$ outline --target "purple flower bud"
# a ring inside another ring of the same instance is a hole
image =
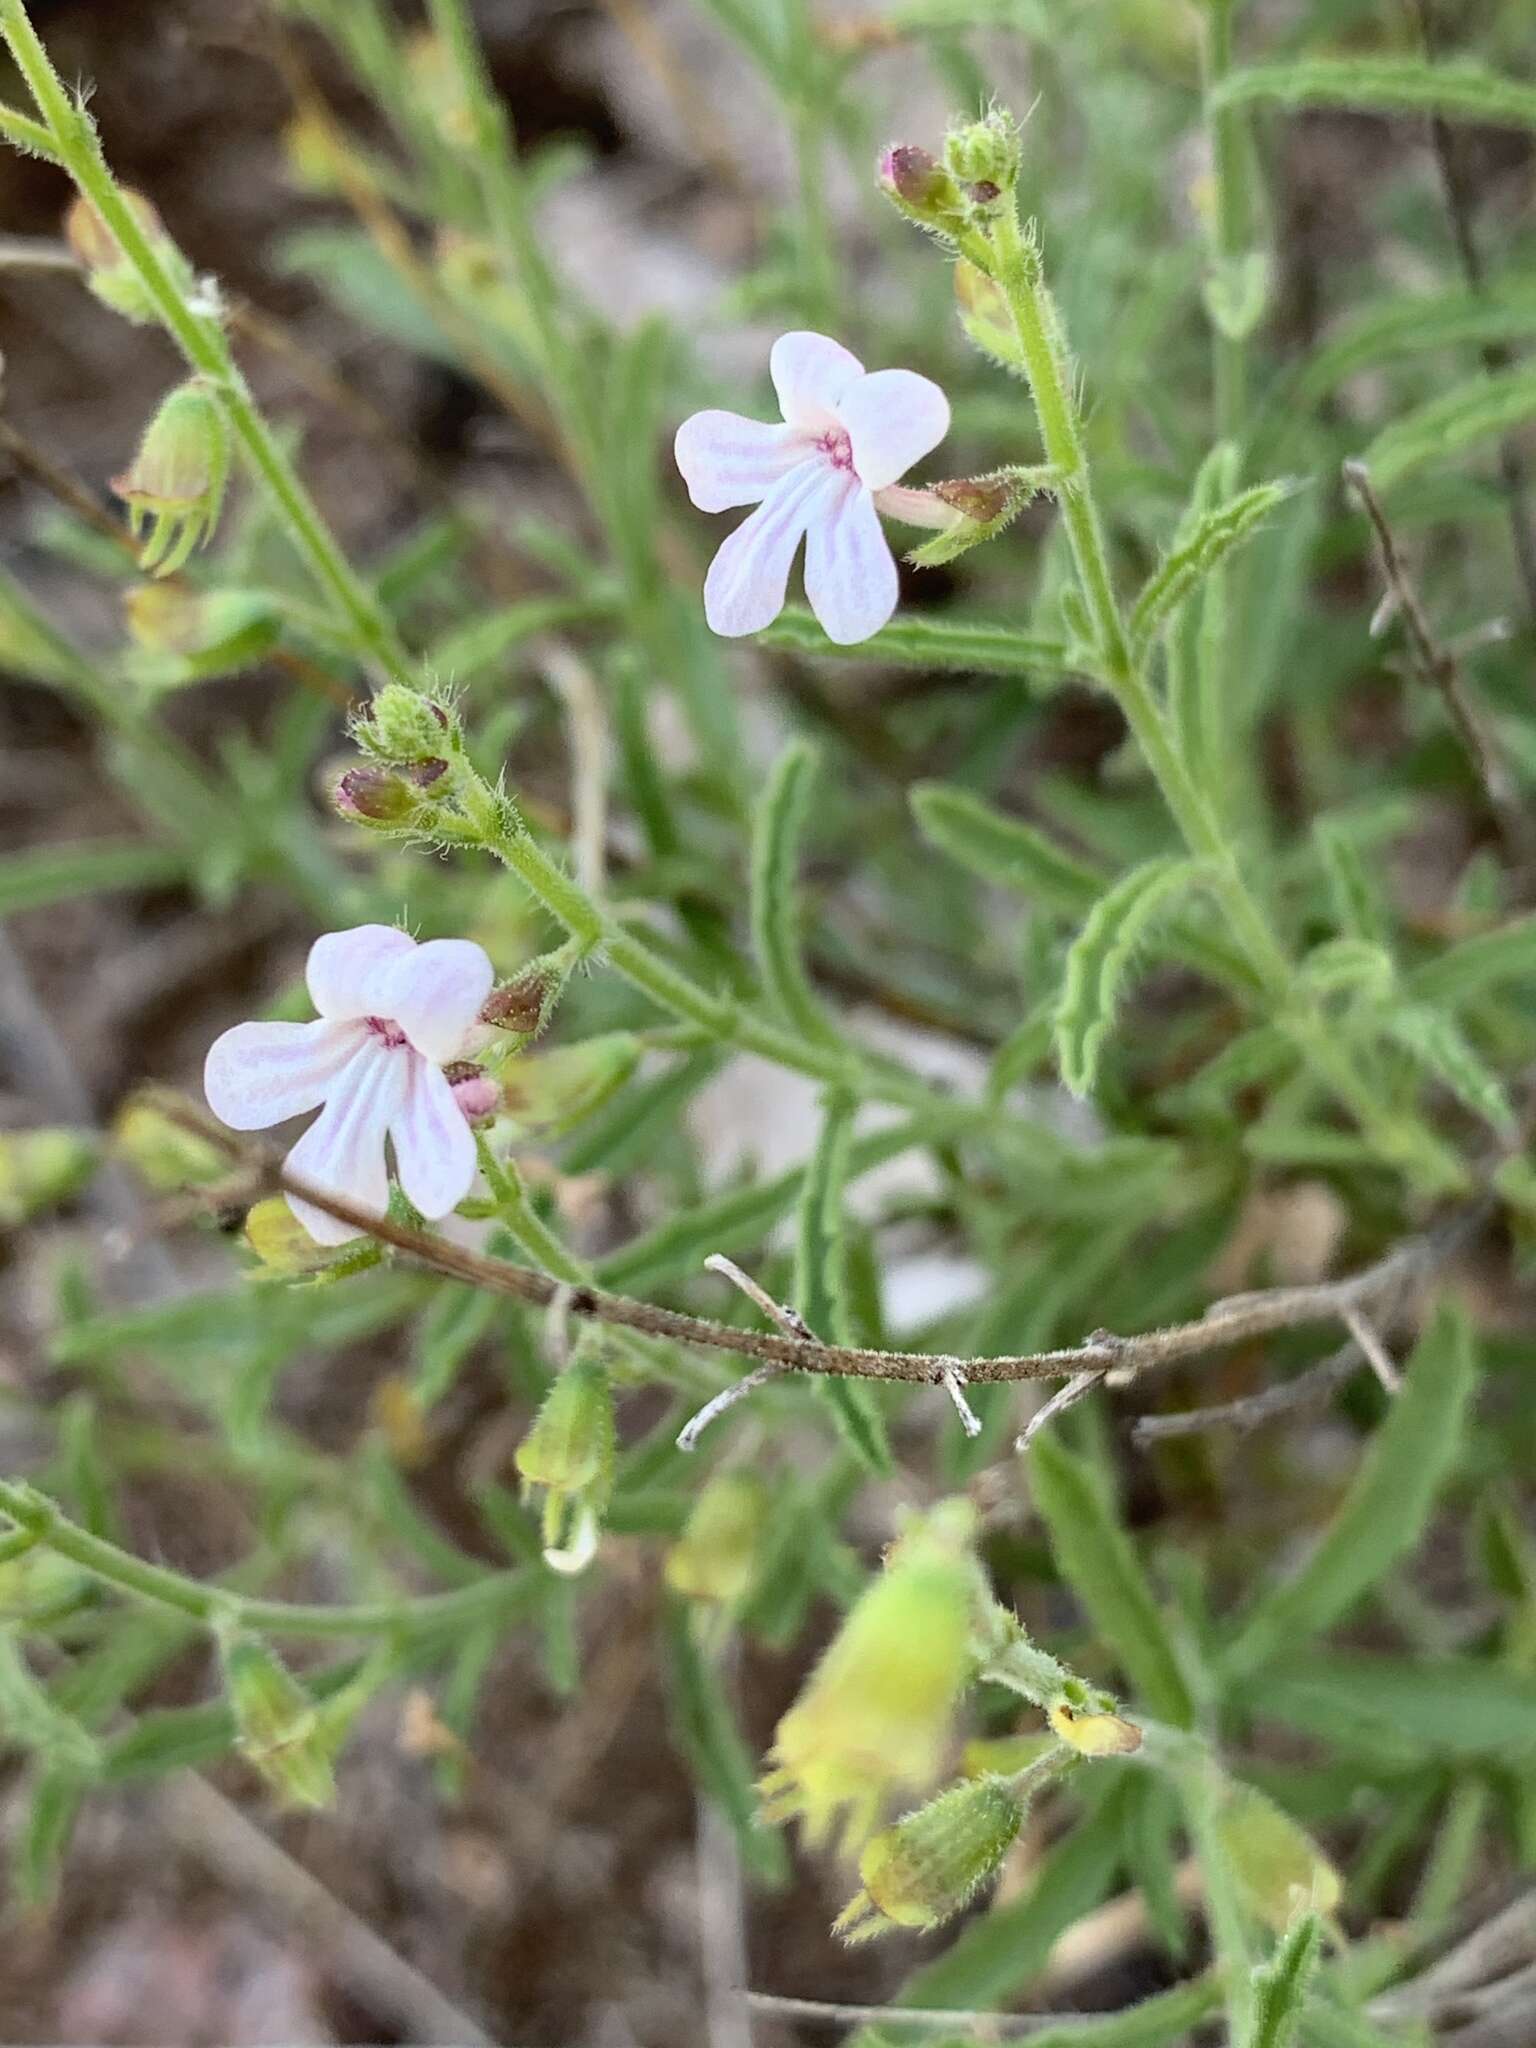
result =
[[[471,1125],[483,1124],[494,1117],[501,1105],[501,1088],[473,1061],[456,1061],[445,1067],[444,1073],[460,1111]]]
[[[959,218],[963,209],[961,193],[952,174],[927,151],[916,145],[891,145],[880,157],[876,179],[889,198],[906,214],[928,226],[940,227]]]
[[[349,768],[339,779],[333,792],[334,806],[341,815],[357,822],[372,826],[402,824],[413,815],[417,800],[405,777],[393,770],[372,765]]]

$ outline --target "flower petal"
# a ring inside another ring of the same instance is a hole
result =
[[[376,1014],[397,1022],[415,1049],[430,1061],[440,1063],[457,1057],[496,978],[492,964],[481,946],[468,940],[442,939],[415,946],[411,953],[389,961],[371,982],[378,1004]]]
[[[261,1130],[316,1108],[324,1100],[331,1085],[366,1036],[362,1026],[322,1018],[312,1023],[250,1022],[226,1030],[212,1045],[205,1060],[204,1093],[213,1113],[233,1130]]]
[[[290,1152],[285,1163],[293,1175],[381,1215],[388,1205],[385,1138],[406,1097],[412,1062],[403,1048],[388,1048],[371,1036],[331,1085],[323,1111]],[[319,1244],[334,1245],[349,1242],[360,1234],[355,1228],[289,1194],[288,1201],[299,1221]]]
[[[810,331],[795,331],[779,337],[770,353],[770,372],[785,421],[796,427],[821,429],[836,419],[840,399],[864,373],[862,364],[842,345],[828,337]]]
[[[674,445],[675,458],[695,507],[710,513],[761,502],[776,481],[807,454],[806,437],[796,428],[782,424],[767,424],[725,411],[714,410],[695,413],[678,428]]]
[[[841,397],[836,411],[850,437],[854,465],[862,482],[874,491],[892,484],[945,437],[950,425],[950,407],[944,392],[932,380],[905,369],[886,369],[861,378]]]
[[[451,1086],[438,1067],[419,1057],[410,1059],[410,1080],[404,1103],[390,1125],[400,1186],[424,1217],[435,1220],[450,1214],[468,1192],[477,1172],[477,1153],[471,1129],[453,1096]]]
[[[796,552],[821,495],[838,491],[847,475],[818,458],[805,461],[780,480],[758,508],[721,545],[706,576],[703,595],[707,622],[713,631],[725,637],[738,637],[761,630],[777,616],[784,604],[789,573]]]
[[[307,984],[315,1008],[324,1019],[347,1020],[378,1013],[372,988],[380,970],[416,948],[413,938],[391,925],[368,924],[320,937],[311,948],[306,969]]]
[[[808,529],[805,574],[806,599],[831,641],[847,645],[868,639],[887,623],[897,606],[898,573],[869,489],[844,472],[841,494],[835,503],[819,510]]]

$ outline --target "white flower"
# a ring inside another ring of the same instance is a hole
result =
[[[897,605],[897,571],[877,513],[876,496],[941,441],[949,428],[949,404],[937,384],[902,368],[867,373],[851,353],[829,337],[796,331],[781,337],[771,350],[770,369],[785,424],[774,426],[718,410],[696,413],[678,428],[675,457],[695,506],[712,513],[751,504],[759,507],[719,548],[705,580],[704,599],[707,622],[717,634],[734,637],[762,630],[784,605],[788,575],[802,536],[806,537],[805,588],[809,604],[831,641],[849,645],[871,637],[887,622]]]
[[[287,1163],[295,1176],[383,1215],[389,1195],[384,1141],[392,1140],[399,1185],[424,1218],[446,1217],[469,1192],[477,1167],[474,1138],[440,1067],[457,1056],[495,979],[491,963],[481,947],[464,939],[418,942],[392,926],[365,925],[319,938],[310,951],[305,978],[318,1018],[312,1024],[249,1022],[222,1033],[207,1055],[203,1087],[213,1113],[234,1130],[261,1130],[319,1107],[322,1113],[289,1153]],[[357,1237],[356,1229],[291,1196],[289,1205],[313,1238],[328,1246]]]

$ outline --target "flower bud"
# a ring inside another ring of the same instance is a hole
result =
[[[502,1097],[500,1087],[479,1065],[471,1061],[455,1061],[445,1067],[444,1072],[460,1111],[471,1125],[480,1125],[492,1120],[500,1108]]]
[[[995,1873],[1022,1826],[1026,1804],[1003,1778],[987,1777],[961,1782],[873,1837],[860,1856],[859,1871],[864,1886],[834,1924],[834,1931],[851,1943],[868,1939],[897,1927],[930,1929],[953,1916]]]
[[[596,1356],[577,1354],[558,1375],[514,1457],[526,1499],[543,1494],[541,1524],[546,1564],[570,1576],[583,1571],[595,1553],[600,1522],[612,1486],[615,1446],[613,1402],[607,1372]]]
[[[989,206],[1014,189],[1021,166],[1022,155],[1019,131],[1011,116],[997,108],[982,120],[951,131],[945,142],[945,163],[955,179],[970,189],[966,195],[976,205]]]
[[[218,1181],[229,1173],[229,1160],[217,1148],[164,1113],[151,1101],[141,1099],[128,1102],[114,1121],[111,1136],[114,1153],[126,1161],[153,1192],[168,1193]]]
[[[1090,1758],[1130,1754],[1140,1749],[1143,1739],[1141,1730],[1132,1723],[1111,1712],[1081,1712],[1065,1700],[1058,1700],[1050,1707],[1048,1716],[1052,1731],[1081,1754]]]
[[[563,986],[563,981],[552,974],[542,965],[535,963],[513,979],[494,988],[479,1011],[479,1021],[501,1030],[532,1036],[542,1031],[550,1004]]]
[[[89,289],[98,299],[135,324],[155,324],[160,315],[136,268],[126,259],[117,240],[94,205],[79,195],[66,211],[62,228],[67,244],[84,271]],[[191,293],[196,281],[186,259],[167,235],[156,209],[144,195],[125,187],[121,194],[166,270],[183,293]]]
[[[0,1133],[0,1226],[12,1227],[68,1200],[91,1178],[99,1156],[98,1142],[90,1132],[59,1127]]]
[[[927,151],[918,146],[902,144],[889,147],[880,158],[876,176],[881,189],[897,208],[916,223],[942,232],[960,226],[965,214],[964,198],[952,174]]]
[[[1235,1883],[1251,1913],[1276,1932],[1283,1932],[1298,1909],[1312,1909],[1326,1916],[1335,1910],[1343,1893],[1340,1875],[1303,1828],[1256,1786],[1224,1778],[1217,1791],[1216,1829]]]
[[[730,1607],[749,1593],[757,1574],[761,1541],[768,1525],[771,1502],[768,1487],[756,1473],[743,1470],[715,1474],[701,1490],[678,1540],[667,1555],[663,1572],[668,1585],[685,1597]]]
[[[456,719],[444,705],[405,685],[391,683],[379,692],[355,726],[355,736],[360,747],[376,760],[395,766],[421,766],[440,761],[446,735],[456,732]]]
[[[395,768],[368,762],[348,769],[340,776],[332,792],[333,805],[341,816],[366,826],[387,828],[410,823],[418,817],[421,796],[447,773],[449,763],[439,756]]]
[[[247,1243],[262,1265],[284,1275],[311,1274],[327,1264],[330,1256],[310,1235],[284,1197],[274,1196],[256,1202],[245,1216],[244,1235]]]
[[[640,1060],[640,1042],[629,1032],[604,1033],[555,1051],[519,1056],[509,1061],[501,1076],[504,1107],[527,1135],[541,1137],[559,1134],[594,1112],[630,1078]]]
[[[954,289],[960,322],[969,339],[984,354],[1010,371],[1022,375],[1025,365],[1021,346],[1006,300],[995,279],[964,257],[954,267]]]
[[[332,1765],[337,1744],[315,1701],[266,1644],[257,1637],[232,1630],[224,1633],[220,1644],[226,1685],[236,1724],[238,1749],[287,1804],[318,1808],[332,1804],[335,1789]]]
[[[174,574],[211,535],[217,523],[229,471],[230,437],[224,414],[205,379],[193,378],[169,393],[146,429],[133,463],[111,486],[128,503],[130,524],[136,538],[149,528],[140,553],[140,568],[158,577]]]
[[[808,1842],[818,1844],[840,1818],[842,1843],[850,1850],[866,1837],[888,1795],[930,1784],[941,1768],[956,1705],[977,1667],[973,1628],[986,1593],[973,1552],[975,1512],[964,1500],[950,1500],[911,1523],[889,1553],[883,1572],[863,1591],[796,1701],[779,1721],[771,1754],[775,1767],[761,1782],[765,1817],[776,1822],[799,1816]]]

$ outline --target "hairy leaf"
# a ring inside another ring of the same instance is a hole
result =
[[[1145,863],[1120,880],[1096,905],[1068,955],[1064,990],[1056,1022],[1056,1045],[1063,1081],[1074,1094],[1087,1097],[1093,1090],[1104,1045],[1115,1019],[1125,978],[1138,950],[1203,881],[1205,871],[1199,862],[1166,856]]]
[[[1465,1321],[1453,1309],[1443,1308],[1416,1348],[1401,1387],[1334,1519],[1304,1565],[1291,1578],[1256,1598],[1223,1660],[1224,1675],[1236,1681],[1294,1652],[1298,1645],[1332,1625],[1419,1540],[1441,1484],[1461,1456],[1463,1428],[1476,1380],[1474,1349]]]

